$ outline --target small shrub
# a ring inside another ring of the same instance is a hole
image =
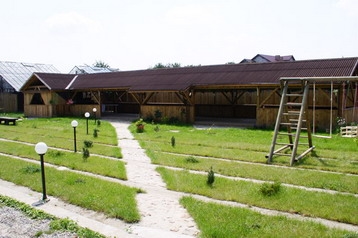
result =
[[[187,157],[185,160],[187,163],[199,163],[199,161],[195,158],[192,156]]]
[[[172,148],[173,147],[175,147],[176,141],[174,136],[172,136],[171,141]]]
[[[95,138],[99,137],[98,136],[99,129],[95,128],[97,129],[94,129],[93,136]]]
[[[85,140],[84,142],[84,146],[87,148],[91,148],[93,146],[93,142],[89,140]]]
[[[41,170],[40,168],[32,165],[28,165],[30,166],[27,166],[21,170],[22,172],[28,174],[32,174],[40,172]]]
[[[141,117],[140,119],[135,122],[136,127],[136,131],[137,133],[141,133],[145,131],[144,130],[145,123]]]
[[[90,153],[88,149],[89,148],[83,148],[83,161],[84,159],[85,163],[90,155]]]
[[[155,132],[159,132],[159,129],[160,131],[158,124],[154,129]]]
[[[260,188],[260,192],[265,196],[272,196],[278,193],[281,189],[281,183],[276,181],[277,182],[271,183],[266,182],[262,184]]]
[[[61,151],[55,150],[51,150],[47,153],[52,157],[60,157],[65,154]]]
[[[100,126],[101,125],[101,121],[99,120],[97,120],[97,126]]]
[[[215,180],[215,175],[213,169],[212,171],[212,166],[208,172],[207,180],[207,184],[211,187],[212,187]]]

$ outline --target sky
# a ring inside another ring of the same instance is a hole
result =
[[[52,64],[63,73],[67,73],[76,65],[92,65],[98,60],[120,70],[132,70],[147,69],[157,64],[179,63],[183,66],[190,65],[214,65],[232,62],[238,63],[245,58],[252,58],[258,54],[279,55],[293,55],[296,60],[353,57],[358,57],[358,0],[149,0],[30,0],[0,0],[0,61]]]

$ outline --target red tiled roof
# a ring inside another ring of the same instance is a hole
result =
[[[130,71],[124,71],[100,74],[92,74],[78,75],[68,89],[73,90],[98,89],[123,89],[131,91],[180,91],[185,90],[193,86],[200,87],[210,86],[215,87],[221,86],[222,87],[236,85],[279,84],[280,77],[325,77],[352,76],[352,74],[357,67],[358,57],[353,58],[345,58],[297,61],[286,62],[288,61],[269,63],[243,64],[233,64],[193,67],[158,69]],[[42,79],[52,85],[56,83],[56,81],[58,85],[52,89],[59,89],[59,84],[64,85],[69,81],[69,75],[62,75],[53,76],[42,74],[38,74]],[[63,76],[65,82],[57,82]]]

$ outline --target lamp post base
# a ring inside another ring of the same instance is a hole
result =
[[[47,198],[48,199],[42,200],[40,200],[32,204],[32,206],[37,207],[45,204],[51,200]]]

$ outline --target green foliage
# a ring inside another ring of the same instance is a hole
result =
[[[93,141],[88,140],[84,140],[84,144],[85,148],[91,148],[93,145]]]
[[[155,132],[159,132],[160,130],[159,126],[157,124],[154,129]]]
[[[63,219],[59,219],[53,220],[50,224],[50,229],[53,231],[68,231],[74,233],[78,235],[78,237],[93,238],[102,238],[106,237],[102,235],[87,228],[83,228],[77,225],[77,223],[67,218]]]
[[[212,187],[215,180],[215,175],[213,170],[212,168],[212,166],[208,172],[207,179],[207,184],[211,187]]]
[[[14,208],[21,211],[22,212],[27,216],[32,219],[55,219],[55,217],[44,212],[40,210],[38,210],[22,202],[20,202],[9,197],[2,195],[0,195],[0,205],[5,205],[5,206]]]
[[[110,66],[106,63],[103,61],[99,60],[97,61],[92,65],[95,67],[106,68],[110,68]]]
[[[90,152],[89,152],[88,148],[83,148],[83,156],[82,154],[83,161],[87,162],[87,160],[90,156]]]
[[[98,136],[99,129],[95,128],[93,131],[93,137],[95,138],[99,137]]]
[[[171,138],[171,146],[174,147],[175,147],[176,143],[175,137],[173,135]]]
[[[229,206],[212,202],[210,203],[186,196],[181,199],[180,202],[188,211],[193,218],[200,229],[200,237],[213,238],[234,238],[243,237],[247,238],[266,237],[284,238],[289,237],[338,237],[353,238],[358,236],[348,236],[353,234],[343,230],[330,228],[319,223],[288,218],[283,216],[274,216],[264,215],[255,211],[246,208]]]
[[[185,160],[187,163],[199,163],[199,159],[198,161],[195,157],[192,156],[187,157]]]
[[[46,172],[47,194],[61,199],[66,202],[88,209],[100,212],[106,214],[106,216],[121,219],[127,222],[134,222],[138,221],[140,216],[136,206],[135,196],[138,192],[138,188],[133,188],[122,185],[116,182],[112,182],[86,175],[79,174],[71,171],[60,171],[55,168],[50,167],[46,167]],[[0,178],[14,183],[18,185],[25,186],[35,191],[42,192],[42,187],[38,174],[32,174],[14,173],[14,171],[18,171],[22,168],[31,165],[31,163],[15,159],[0,155],[0,167],[1,169]],[[87,163],[84,165],[88,166],[92,163]]]
[[[25,173],[30,174],[39,173],[41,171],[40,167],[39,167],[32,165],[28,165],[30,166],[26,166],[26,167],[21,169],[22,172]]]
[[[284,187],[284,191],[280,192],[274,196],[263,199],[259,192],[261,185],[255,182],[235,180],[226,178],[219,177],[215,179],[215,187],[214,189],[206,185],[202,182],[206,175],[193,174],[187,171],[179,171],[158,167],[157,170],[162,176],[167,185],[168,189],[210,197],[219,200],[224,200],[247,204],[249,206],[256,206],[264,208],[298,214],[304,216],[317,217],[358,225],[358,218],[356,215],[358,212],[358,206],[357,199],[354,195],[333,194],[322,192],[304,190],[300,188]],[[325,206],[317,206],[318,201]]]
[[[57,150],[51,150],[46,153],[50,156],[55,158],[56,157],[60,157],[64,155],[64,152]]]
[[[97,126],[100,127],[101,125],[101,120],[97,120]]]
[[[275,183],[270,183],[266,182],[261,185],[260,190],[261,194],[263,194],[265,196],[272,196],[277,194],[281,189],[281,183],[277,181],[273,182]]]
[[[60,151],[61,156],[57,156],[56,150],[51,149],[45,156],[45,162],[74,169],[98,174],[112,177],[122,179],[127,179],[124,165],[123,161],[104,158],[97,155],[91,157],[91,163],[85,164],[83,163],[83,159],[81,154],[64,151]],[[33,146],[14,142],[2,141],[0,150],[1,152],[34,160],[38,160],[38,155],[34,151]],[[92,154],[95,148],[99,147],[104,148],[99,145],[91,150]],[[29,165],[34,166],[34,163]]]
[[[142,118],[141,118],[135,122],[136,130],[137,133],[141,133],[144,132],[144,128],[145,124],[146,124]]]

